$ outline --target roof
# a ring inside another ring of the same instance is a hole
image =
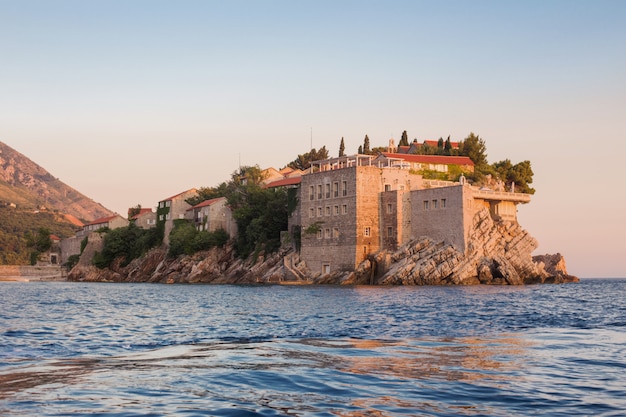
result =
[[[197,193],[197,189],[196,188],[192,188],[192,189],[187,190],[165,199],[159,201],[169,201],[182,196],[185,194],[192,192],[193,193]]]
[[[147,213],[152,213],[152,209],[150,208],[141,208],[138,213],[133,216],[132,215],[132,219],[135,219],[142,215],[146,214]],[[134,208],[129,208],[128,212],[130,213],[133,209]]]
[[[422,143],[425,143],[430,146],[434,147],[438,147],[439,140],[426,140]],[[458,149],[459,147],[459,142],[452,142],[451,140],[451,147],[454,149]],[[444,141],[444,147],[445,145],[445,139]]]
[[[187,210],[187,211],[208,206],[213,205],[213,204],[226,199],[225,197],[217,197],[219,198],[209,199],[197,204]]]
[[[299,176],[295,177],[292,177],[284,178],[280,180],[274,181],[265,185],[265,188],[273,188],[280,187],[297,185],[301,183],[302,178]]]
[[[113,215],[113,216],[106,217],[97,219],[89,223],[85,224],[85,226],[87,226],[101,224],[107,223],[116,218],[122,216],[117,215]]]
[[[466,156],[452,156],[430,155],[402,154],[398,154],[383,152],[382,155],[392,158],[399,158],[412,163],[429,163],[433,164],[456,165],[461,165],[474,166],[473,160]]]
[[[53,234],[51,234],[50,237],[51,240],[56,241],[60,241],[61,239],[61,238]]]

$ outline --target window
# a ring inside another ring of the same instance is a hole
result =
[[[322,274],[329,274],[330,272],[330,264],[326,263],[322,265]]]
[[[364,236],[366,237],[370,237],[371,235],[371,228],[369,227],[365,227],[364,230]]]
[[[423,209],[425,210],[429,210],[429,201],[427,200],[426,199],[423,203]]]
[[[325,192],[327,200],[329,197],[330,199],[331,191],[331,186],[328,182],[326,185],[325,183],[326,194]]]
[[[393,213],[393,204],[389,203],[387,205],[387,213],[389,214]]]
[[[330,216],[331,214],[331,208],[330,206],[326,206],[325,210],[326,212],[326,216]]]
[[[322,231],[321,229],[317,231],[317,237],[318,239],[322,239]]]
[[[170,219],[170,215],[168,212],[166,215],[166,220],[169,220]]]
[[[309,189],[309,192],[310,200],[314,200],[315,196],[315,192],[314,187],[312,184]]]
[[[159,202],[159,208],[163,208],[165,206],[165,202],[161,201],[163,202]]]
[[[171,200],[170,202],[169,200],[165,202],[165,206],[168,207],[172,206],[171,205]]]
[[[347,194],[347,181],[343,181],[342,184],[342,192],[343,196],[346,196]]]
[[[159,221],[163,221],[164,219],[164,215],[160,214],[162,215],[159,215]]]
[[[442,209],[446,208],[447,200],[445,199],[441,199],[441,207]]]
[[[339,195],[339,184],[338,182],[334,182],[333,185],[333,195],[334,197],[338,197]]]
[[[338,215],[339,213],[339,207],[340,206],[336,205],[334,207],[334,215]]]
[[[324,232],[325,232],[325,238],[328,239],[331,237],[330,228],[326,228]]]
[[[322,211],[322,207],[318,207],[318,217],[322,217],[323,213]]]
[[[391,191],[391,185],[389,184],[385,184],[384,187],[384,191],[386,192]]]
[[[318,188],[318,194],[317,198],[320,199],[322,199],[322,186],[320,183],[317,188]]]
[[[315,216],[315,212],[314,208],[310,208],[309,213],[309,217],[311,217],[311,218]]]
[[[343,205],[342,206],[342,214],[347,214],[347,205],[345,204]]]
[[[387,227],[387,237],[393,237],[393,227]]]
[[[334,229],[333,227],[333,238],[339,238],[339,228],[335,227]]]
[[[438,200],[432,200],[432,207],[433,209],[437,209],[438,207]]]

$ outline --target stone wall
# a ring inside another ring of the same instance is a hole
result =
[[[82,240],[86,237],[82,236],[73,236],[68,238],[61,240],[60,245],[61,255],[61,259],[60,263],[63,264],[66,262],[71,255],[80,255],[80,248]]]
[[[387,168],[379,168],[375,166],[354,166],[349,168],[333,169],[309,174],[302,176],[300,206],[302,233],[301,257],[313,272],[326,272],[340,270],[351,270],[369,256],[384,247],[397,247],[398,242],[408,240],[408,232],[410,224],[409,190],[419,187],[421,183],[421,176],[411,174],[407,169]],[[396,213],[382,216],[387,204],[392,204]],[[391,226],[393,236],[386,236]]]
[[[433,188],[415,191],[411,192],[411,201],[412,209],[411,214],[412,236],[415,239],[423,237],[429,237],[435,241],[444,241],[451,244],[462,253],[465,249],[467,232],[470,226],[474,211],[471,193],[469,187],[461,185],[447,187]]]
[[[0,281],[11,280],[55,280],[64,279],[65,275],[65,270],[61,267],[57,265],[55,266],[32,266],[10,265],[0,265]]]

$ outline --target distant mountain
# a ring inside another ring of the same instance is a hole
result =
[[[69,215],[87,222],[100,218],[114,215],[112,211],[108,209],[60,181],[43,168],[4,143],[0,141],[0,203],[13,204],[20,208],[44,209]]]

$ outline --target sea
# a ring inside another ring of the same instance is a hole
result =
[[[415,287],[267,286],[124,284],[49,282],[0,282],[0,416],[517,416],[626,416],[626,279],[584,279],[578,284],[523,286]]]

